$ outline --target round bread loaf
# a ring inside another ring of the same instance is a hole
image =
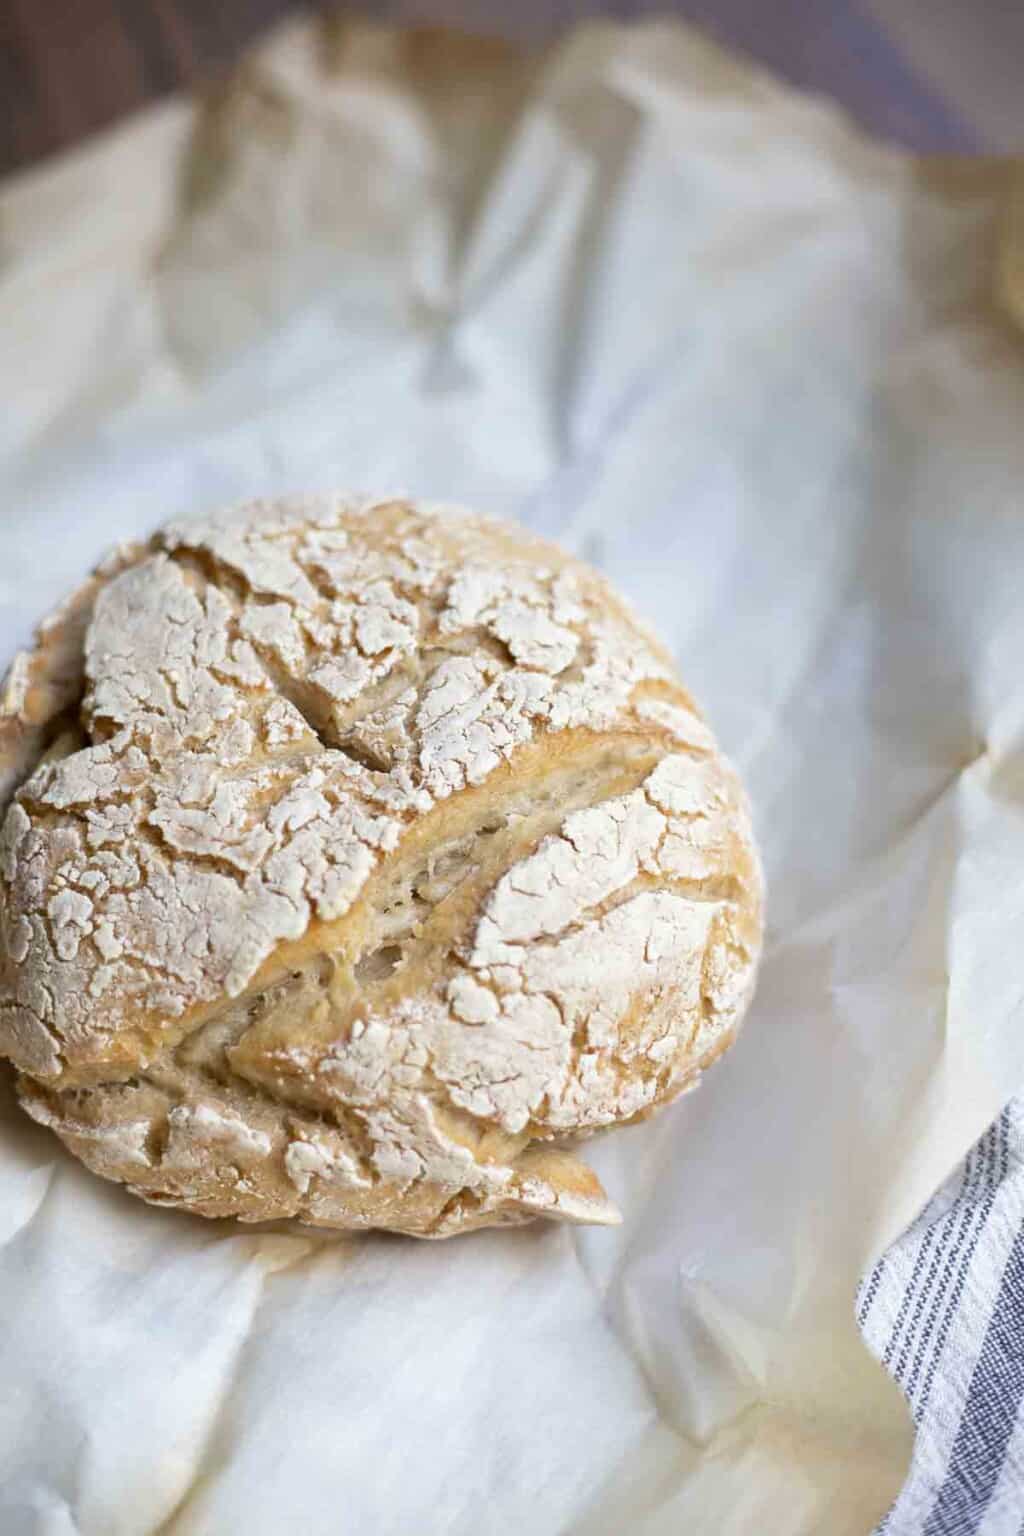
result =
[[[515,528],[437,505],[325,497],[255,503],[205,522],[171,524],[145,545],[117,550],[13,663],[0,707],[0,1051],[16,1065],[21,1103],[89,1167],[150,1201],[210,1215],[441,1235],[542,1216],[593,1223],[619,1219],[598,1180],[574,1150],[583,1136],[641,1116],[687,1089],[733,1038],[752,990],[762,931],[760,870],[743,793],[662,649],[597,573]]]

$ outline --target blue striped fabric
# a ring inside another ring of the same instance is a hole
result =
[[[1016,1536],[1024,1530],[1024,1101],[1014,1101],[973,1149],[962,1166],[900,1242],[887,1253],[864,1282],[858,1300],[858,1318],[868,1344],[904,1390],[918,1428],[908,1483],[878,1529],[887,1536]]]

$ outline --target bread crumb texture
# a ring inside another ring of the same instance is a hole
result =
[[[662,649],[599,575],[520,530],[444,506],[323,497],[251,504],[204,522],[168,525],[146,545],[119,549],[39,631],[33,649],[15,658],[0,699],[0,1048],[16,1067],[22,1104],[90,1167],[151,1201],[216,1216],[441,1235],[535,1218],[612,1223],[618,1214],[576,1149],[584,1136],[643,1115],[696,1083],[701,1071],[733,1038],[751,993],[761,939],[761,879],[744,794]]]

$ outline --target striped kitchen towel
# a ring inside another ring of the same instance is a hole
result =
[[[859,1322],[868,1344],[905,1392],[918,1429],[908,1482],[877,1532],[886,1536],[1015,1536],[1024,1531],[1024,1101],[1013,1101],[898,1244],[888,1251],[862,1285],[858,1300]]]

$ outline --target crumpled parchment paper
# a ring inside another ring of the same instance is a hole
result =
[[[0,1120],[0,1522],[4,1536],[248,1536],[440,1533],[551,1536],[866,1532],[899,1488],[911,1437],[899,1394],[862,1347],[852,1314],[855,1284],[1024,1078],[1024,351],[1016,327],[1024,290],[1010,165],[926,166],[866,142],[823,105],[796,97],[677,26],[587,27],[535,60],[457,38],[308,24],[279,33],[215,101],[165,106],[103,142],[0,191],[0,645],[7,654],[105,547],[175,515],[286,487],[405,490],[517,516],[606,568],[666,637],[751,789],[769,878],[770,931],[759,994],[740,1045],[691,1097],[650,1123],[592,1144],[593,1161],[627,1218],[614,1232],[538,1227],[438,1244],[262,1234],[151,1209],[89,1176],[4,1100]]]

